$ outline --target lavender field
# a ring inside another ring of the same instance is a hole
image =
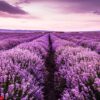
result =
[[[35,32],[27,33],[16,32],[12,33],[0,33],[0,96],[4,97],[4,100],[100,100],[100,32],[73,32],[75,33],[67,32],[65,33],[61,32]]]

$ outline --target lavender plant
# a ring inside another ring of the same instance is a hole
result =
[[[63,80],[67,81],[66,82],[65,85],[65,89],[63,93],[62,94],[61,100],[89,100],[87,99],[95,100],[99,98],[100,96],[100,92],[99,87],[100,89],[100,82],[99,84],[100,78],[100,56],[95,52],[94,52],[87,48],[78,47],[74,47],[70,45],[62,45],[65,44],[65,40],[63,44],[61,40],[61,47],[60,45],[56,45],[57,42],[55,41],[59,41],[59,43],[60,43],[59,39],[55,38],[57,39],[53,42],[56,48],[54,48],[56,53],[55,58],[57,71],[55,73],[55,78],[56,80],[55,85],[57,90],[59,90],[59,82],[64,83],[60,81]],[[98,79],[98,83],[97,81]]]
[[[0,54],[0,72],[0,95],[3,96],[4,96],[4,98],[8,100],[9,99],[14,99],[31,100],[35,99],[38,100],[42,100],[44,99],[43,92],[45,78],[47,74],[47,72],[45,68],[45,59],[42,59],[41,55],[47,56],[47,50],[42,46],[42,43],[35,42],[38,41],[36,40],[34,41],[21,44],[18,46],[12,49],[6,51],[2,51]],[[46,47],[48,47],[48,41],[46,41],[46,44],[43,44]],[[37,50],[41,51],[38,55]],[[43,36],[45,37],[45,38],[44,42],[46,40],[47,36]],[[39,39],[44,38],[42,37],[38,39],[39,42]],[[38,47],[42,47],[40,48],[38,50]],[[35,47],[34,45],[35,43]],[[23,47],[24,45],[24,49]]]

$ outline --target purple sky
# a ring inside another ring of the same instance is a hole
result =
[[[9,29],[29,29],[38,30],[36,29],[43,30],[51,30],[66,31],[89,30],[99,30],[100,22],[100,0],[0,0],[0,28]]]

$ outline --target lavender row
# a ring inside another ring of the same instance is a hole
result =
[[[23,35],[17,34],[12,34],[14,35],[10,34],[9,33],[8,37],[7,37],[4,39],[0,40],[0,50],[7,50],[12,48],[17,45],[21,43],[26,42],[32,41],[32,40],[37,38],[41,36],[43,35],[41,34],[42,35],[39,34],[35,35],[35,33],[33,37],[33,34],[28,35],[30,34],[21,34]],[[3,36],[4,36],[4,35],[3,34]],[[0,37],[1,37],[1,36],[0,35]]]
[[[0,94],[2,97],[3,95],[6,100],[10,99],[14,99],[19,100],[19,99],[24,100],[34,100],[32,99],[39,100],[43,100],[44,98],[42,90],[43,90],[44,86],[44,81],[47,74],[45,67],[45,58],[47,54],[48,44],[48,37],[47,35],[30,42],[29,42],[21,44],[14,48],[10,50],[4,51],[0,53],[0,72]]]
[[[68,41],[64,41],[60,39],[55,37],[56,36],[52,36],[53,44],[54,50],[55,48],[55,59],[57,72],[56,70],[55,75],[55,89],[58,91],[63,91],[60,89],[64,89],[63,93],[61,95],[61,99],[59,100],[98,100],[100,96],[100,57],[97,53],[85,48],[75,46],[73,42],[73,45],[68,44]],[[57,44],[58,42],[59,44],[59,45]],[[66,44],[68,45],[65,45]]]
[[[80,46],[82,46],[86,48],[90,48],[90,49],[95,51],[100,54],[100,33],[93,33],[89,32],[91,33],[85,33],[85,31],[82,35],[82,33],[71,33],[67,34],[67,33],[60,34],[56,34],[57,36],[63,39],[65,39],[73,42]]]
[[[5,39],[9,39],[13,38],[14,39],[27,38],[31,37],[36,38],[40,37],[41,36],[45,35],[45,34],[33,32],[34,33],[30,32],[32,33],[25,33],[14,31],[16,32],[14,32],[8,33],[10,32],[6,33],[0,32],[0,41]]]
[[[74,39],[73,38],[77,39],[90,40],[98,41],[99,43],[100,39],[100,32],[66,32],[64,33],[60,33],[62,34],[56,33],[55,34],[55,35],[63,39],[69,39],[67,38],[72,39],[70,38]]]
[[[74,36],[73,39],[71,41],[76,43],[78,45],[86,48],[90,48],[91,50],[96,51],[99,55],[100,53],[100,42],[95,40],[89,39],[89,40],[87,39],[83,40],[85,39],[74,39]]]

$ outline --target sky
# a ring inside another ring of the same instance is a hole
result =
[[[100,30],[100,0],[0,0],[0,29],[9,29],[34,30],[43,30],[60,31],[91,31]]]

